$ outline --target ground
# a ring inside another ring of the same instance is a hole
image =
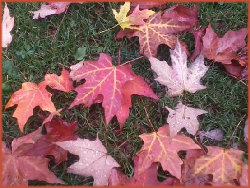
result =
[[[43,80],[46,73],[55,73],[59,75],[61,70],[79,62],[74,58],[78,48],[83,46],[87,49],[84,60],[96,60],[101,52],[109,54],[113,59],[113,63],[117,64],[119,47],[121,50],[121,60],[124,62],[140,56],[137,38],[130,39],[124,38],[120,43],[114,40],[115,35],[120,31],[118,27],[104,33],[98,33],[115,25],[116,21],[112,13],[111,8],[119,9],[119,3],[101,3],[71,4],[66,14],[55,15],[45,19],[33,20],[31,11],[39,9],[41,3],[8,3],[11,13],[15,18],[15,26],[13,32],[13,41],[7,49],[3,51],[2,102],[3,139],[9,147],[13,138],[21,136],[16,119],[12,117],[14,109],[4,110],[4,106],[15,91],[21,88],[21,84],[28,81],[38,83]],[[168,113],[164,106],[174,108],[180,99],[190,106],[206,110],[208,113],[199,117],[201,130],[221,129],[225,135],[220,143],[205,139],[202,144],[207,145],[227,146],[233,132],[242,117],[247,116],[247,82],[240,81],[232,77],[217,63],[206,60],[206,65],[209,65],[209,70],[201,81],[207,88],[194,94],[186,93],[180,97],[171,98],[167,95],[163,87],[153,79],[153,74],[148,60],[144,58],[131,63],[135,73],[144,77],[156,94],[160,97],[160,101],[137,96],[132,96],[132,106],[129,117],[122,132],[117,132],[119,125],[114,117],[106,131],[104,124],[104,113],[100,104],[93,105],[89,108],[85,108],[81,105],[68,110],[66,108],[71,104],[76,95],[73,91],[68,94],[53,91],[55,94],[52,99],[57,109],[62,108],[66,109],[62,112],[62,118],[70,122],[77,120],[79,126],[78,135],[83,138],[95,138],[97,133],[110,154],[117,160],[125,174],[131,177],[133,173],[132,158],[141,147],[144,142],[137,136],[143,133],[152,131],[144,110],[144,106],[155,128],[165,125]],[[222,36],[230,29],[236,30],[247,26],[247,3],[195,3],[198,7],[201,26],[207,26],[210,22],[216,33]],[[56,175],[69,185],[92,185],[92,179],[66,173],[66,168],[76,160],[75,156],[70,156],[70,160],[52,169]],[[229,145],[238,144],[239,148],[247,152],[243,135],[244,117]],[[24,134],[27,134],[35,130],[40,126],[42,121],[38,118],[37,114],[42,112],[39,108],[35,108],[34,115],[27,122]],[[194,47],[194,39],[190,33],[180,36],[188,45],[190,51],[192,52]],[[159,50],[162,58],[169,61],[169,48],[163,47]],[[44,182],[30,181],[30,185],[43,185]],[[161,171],[159,177],[163,179],[166,175]],[[170,7],[175,3],[168,3],[165,7]],[[192,6],[192,3],[184,5]]]

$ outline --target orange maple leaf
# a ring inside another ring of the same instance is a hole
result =
[[[33,115],[33,110],[36,106],[40,106],[43,111],[48,111],[52,113],[57,111],[51,99],[52,94],[47,91],[46,88],[46,83],[42,82],[37,85],[34,83],[30,82],[26,82],[22,84],[22,88],[14,93],[11,97],[7,104],[6,103],[5,109],[9,108],[15,105],[16,104],[18,105],[13,115],[13,117],[17,117],[19,127],[22,132],[23,132],[24,127],[29,117]]]
[[[213,182],[216,183],[229,183],[234,179],[239,179],[240,175],[241,175],[243,162],[241,158],[243,153],[244,152],[236,149],[227,149],[215,146],[207,146],[208,152],[206,155],[202,156],[195,161],[195,170],[194,175],[203,174],[212,174],[213,176]]]
[[[166,125],[159,128],[158,132],[147,133],[140,135],[140,138],[143,139],[144,143],[143,147],[141,149],[137,154],[139,157],[139,164],[140,168],[139,171],[142,172],[149,168],[153,162],[160,162],[162,166],[163,170],[169,171],[172,175],[179,179],[181,178],[181,166],[183,163],[179,156],[178,157],[178,152],[182,150],[197,149],[201,148],[196,144],[194,142],[191,138],[185,136],[179,135],[172,137],[168,136],[170,135],[169,127],[170,126]]]
[[[68,92],[74,89],[73,85],[73,81],[71,79],[70,81],[69,72],[65,70],[62,70],[60,77],[55,74],[46,74],[45,77],[45,81],[47,85],[53,89],[59,90],[64,92]]]

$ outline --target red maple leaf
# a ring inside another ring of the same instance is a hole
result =
[[[76,65],[71,67],[71,72],[70,74],[72,79],[78,81],[79,81],[85,78],[86,82],[78,87],[74,90],[78,93],[76,98],[70,106],[70,109],[76,105],[83,104],[88,107],[94,103],[101,102],[104,109],[105,113],[106,122],[109,123],[111,119],[115,116],[117,116],[119,122],[123,124],[127,118],[129,114],[127,113],[131,105],[130,98],[131,94],[138,94],[146,96],[153,98],[158,99],[156,95],[152,91],[143,80],[142,78],[134,74],[132,70],[130,65],[123,65],[113,66],[111,57],[106,54],[101,53],[98,61],[87,61],[81,62]],[[140,87],[135,87],[139,83]],[[127,89],[123,89],[123,87],[127,87]]]

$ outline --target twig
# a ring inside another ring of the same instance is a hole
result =
[[[143,57],[145,56],[140,56],[140,57],[130,60],[122,64],[122,66],[135,61],[139,59],[145,58]]]
[[[236,131],[245,117],[246,117],[246,114],[241,117],[239,122],[232,133],[228,142],[226,148],[228,148]]]
[[[156,130],[155,130],[153,125],[151,121],[148,113],[146,107],[145,109],[145,104],[142,98],[140,97],[141,102],[142,102],[145,113],[147,117],[147,119],[150,125],[154,132],[156,132]]]
[[[69,7],[70,6],[68,6],[65,11],[64,14],[64,15],[55,33],[53,37],[52,42],[54,41],[59,30],[64,20]]]

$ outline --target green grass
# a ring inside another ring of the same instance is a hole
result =
[[[130,39],[124,38],[121,42],[117,42],[113,39],[119,30],[119,27],[101,34],[98,33],[117,24],[110,9],[119,7],[117,3],[104,3],[72,4],[68,10],[54,41],[51,33],[55,33],[60,24],[64,14],[56,15],[40,20],[33,20],[30,12],[39,9],[41,3],[8,3],[11,13],[15,18],[15,26],[13,32],[13,40],[9,47],[3,51],[3,93],[2,97],[3,103],[3,139],[9,147],[13,138],[21,136],[16,119],[12,117],[14,109],[4,110],[4,106],[12,94],[21,87],[21,83],[29,81],[37,83],[43,80],[46,73],[54,73],[59,74],[63,67],[68,67],[77,63],[74,56],[78,48],[83,46],[87,47],[85,60],[96,60],[101,52],[109,54],[113,59],[113,63],[117,65],[118,53],[120,47],[122,63],[140,56],[137,38]],[[180,99],[190,106],[206,110],[209,113],[199,117],[201,130],[210,130],[219,127],[224,133],[223,141],[218,143],[205,139],[203,144],[210,145],[226,146],[233,131],[243,115],[247,114],[247,87],[241,82],[228,75],[222,67],[210,60],[205,63],[211,67],[201,82],[208,88],[194,94],[186,93],[180,97],[171,98],[167,96],[164,87],[155,81],[148,60],[145,58],[132,63],[133,70],[137,74],[143,76],[153,89],[161,98],[159,102],[143,97],[145,105],[142,104],[139,96],[132,96],[133,105],[128,119],[122,132],[116,132],[119,126],[115,118],[110,123],[107,131],[104,126],[104,113],[100,104],[93,105],[89,108],[85,108],[81,105],[69,110],[67,109],[76,95],[73,91],[68,94],[52,91],[54,95],[52,99],[57,109],[66,108],[62,113],[62,118],[70,122],[77,120],[79,126],[78,135],[82,138],[95,138],[97,133],[110,154],[121,164],[121,170],[131,177],[133,173],[132,158],[141,147],[144,142],[137,136],[146,132],[152,132],[145,114],[143,106],[147,109],[153,125],[157,128],[165,124],[168,113],[164,107],[166,106],[174,108]],[[210,21],[214,29],[221,36],[231,29],[235,30],[247,26],[247,3],[196,3],[199,9],[199,19],[202,26],[207,26]],[[76,160],[74,156],[70,156],[70,160],[52,169],[58,177],[62,179],[69,185],[91,185],[93,179],[66,173],[66,168]],[[40,126],[42,121],[38,118],[37,114],[42,112],[39,108],[35,108],[34,115],[27,122],[24,133],[27,134],[35,130]],[[233,137],[231,144],[238,143],[240,148],[247,152],[243,139],[243,122]],[[194,46],[193,37],[188,33],[180,37],[187,43],[192,52]],[[43,185],[44,183],[30,180],[30,185]],[[168,52],[163,51],[163,59],[169,60]],[[169,3],[166,7],[170,7],[174,3]],[[191,6],[194,4],[189,3],[184,5]],[[97,8],[101,12],[96,14]]]

